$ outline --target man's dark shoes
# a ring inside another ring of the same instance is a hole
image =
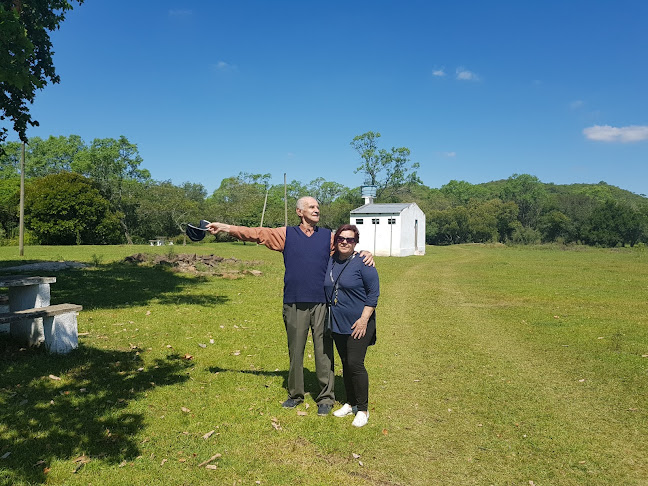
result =
[[[326,404],[318,404],[318,415],[321,416],[327,416],[330,412],[332,409],[332,405]]]
[[[295,408],[295,407],[303,402],[303,400],[298,399],[288,398],[287,400],[282,403],[282,407],[285,408],[290,409]]]

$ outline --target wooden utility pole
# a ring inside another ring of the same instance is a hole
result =
[[[24,210],[25,188],[25,142],[22,143],[20,170],[21,175],[20,188],[19,232],[19,255],[22,256],[24,255]]]
[[[267,204],[267,200],[269,191],[269,187],[266,192],[264,204],[263,208],[261,221],[260,223],[260,227],[263,227],[264,217]]]
[[[287,228],[288,224],[288,218],[287,199],[287,190],[286,173],[284,173],[284,192],[285,212],[285,225]]]

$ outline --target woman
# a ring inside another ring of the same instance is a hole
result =
[[[356,256],[355,247],[359,240],[359,233],[356,226],[347,224],[339,227],[334,236],[334,253],[329,260],[324,285],[332,316],[332,335],[342,362],[346,397],[346,403],[339,409],[333,413],[337,418],[355,414],[352,425],[359,427],[366,425],[369,417],[368,406],[368,392],[369,382],[364,360],[368,346],[375,344],[376,334],[375,310],[379,294],[379,281],[376,269],[363,264],[362,259]]]

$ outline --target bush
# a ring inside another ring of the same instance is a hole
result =
[[[80,175],[72,173],[58,173],[33,180],[26,191],[25,210],[25,223],[41,244],[60,245],[89,244],[115,244],[121,241],[119,217],[110,210],[109,202],[101,196],[98,189],[91,181]]]
[[[527,227],[519,226],[514,231],[511,239],[513,243],[527,245],[540,243],[541,237],[540,232],[532,228]]]

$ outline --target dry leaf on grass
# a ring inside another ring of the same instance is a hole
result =
[[[149,309],[146,313],[147,317],[149,315],[151,315],[151,311]]]
[[[49,376],[50,379],[58,381],[62,379],[61,378],[55,375],[51,374]]]
[[[215,432],[215,430],[212,430],[202,436],[203,439],[207,439],[211,437]]]
[[[183,359],[188,360],[192,360],[193,358],[193,356],[189,354],[185,354],[183,357]]]
[[[73,462],[78,464],[74,470],[73,469],[73,474],[75,474],[86,464],[90,462],[90,458],[84,455],[82,455],[73,460]]]
[[[208,467],[206,468],[213,469],[206,465],[218,458],[222,457],[222,454],[218,453],[209,458],[208,460],[204,461],[197,466],[200,467],[206,466]]]
[[[272,425],[275,429],[276,430],[282,430],[282,428],[277,418],[275,417],[274,416],[271,420]]]
[[[191,410],[183,406],[184,407],[181,407],[182,412],[186,413],[190,413],[191,411]]]
[[[167,459],[166,458],[162,460],[160,465],[163,465],[169,460]]]
[[[299,416],[306,416],[308,415],[306,411],[298,411],[295,413]]]
[[[388,430],[384,428],[383,430],[382,428],[382,434],[386,436],[387,434],[388,436]]]
[[[361,456],[360,454],[352,453],[353,458],[355,459],[359,459]]]

